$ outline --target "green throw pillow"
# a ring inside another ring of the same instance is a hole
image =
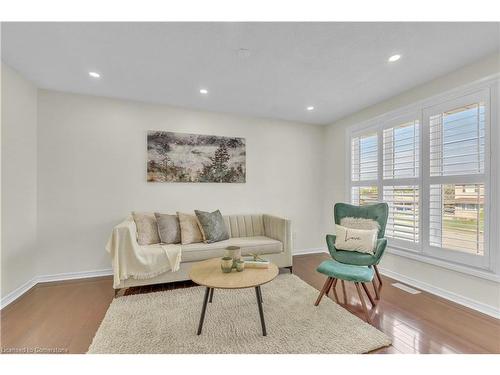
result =
[[[205,242],[209,243],[221,241],[229,239],[229,235],[225,224],[222,215],[219,210],[215,211],[211,213],[197,210],[194,211],[200,224]]]

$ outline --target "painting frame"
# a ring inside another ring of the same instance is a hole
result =
[[[162,130],[147,130],[147,182],[206,183],[246,183],[246,138],[236,137],[189,133],[177,132]]]

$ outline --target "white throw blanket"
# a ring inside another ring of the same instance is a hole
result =
[[[105,249],[111,254],[114,272],[114,278],[113,285],[116,289],[120,284],[120,281],[130,278],[139,279],[149,279],[168,271],[174,272],[180,269],[181,257],[181,245],[176,244],[166,245],[159,244],[155,245],[141,246],[137,244],[135,224],[131,218],[114,227]]]

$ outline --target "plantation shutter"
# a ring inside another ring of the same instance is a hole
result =
[[[434,247],[477,255],[484,255],[485,175],[485,101],[472,99],[465,104],[457,105],[453,103],[441,105],[438,110],[431,111],[428,118],[429,124],[429,245]]]
[[[420,168],[419,161],[420,146],[419,121],[416,119],[383,129],[383,201],[389,205],[389,214],[386,229],[386,236],[392,238],[394,242],[402,241],[406,243],[410,242],[415,244],[419,242],[419,192],[418,181]]]

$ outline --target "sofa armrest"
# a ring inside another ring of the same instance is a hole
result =
[[[271,215],[264,214],[263,217],[264,231],[266,236],[271,238],[282,242],[283,246],[283,251],[290,254],[290,259],[291,261],[292,247],[292,237],[291,220]]]

